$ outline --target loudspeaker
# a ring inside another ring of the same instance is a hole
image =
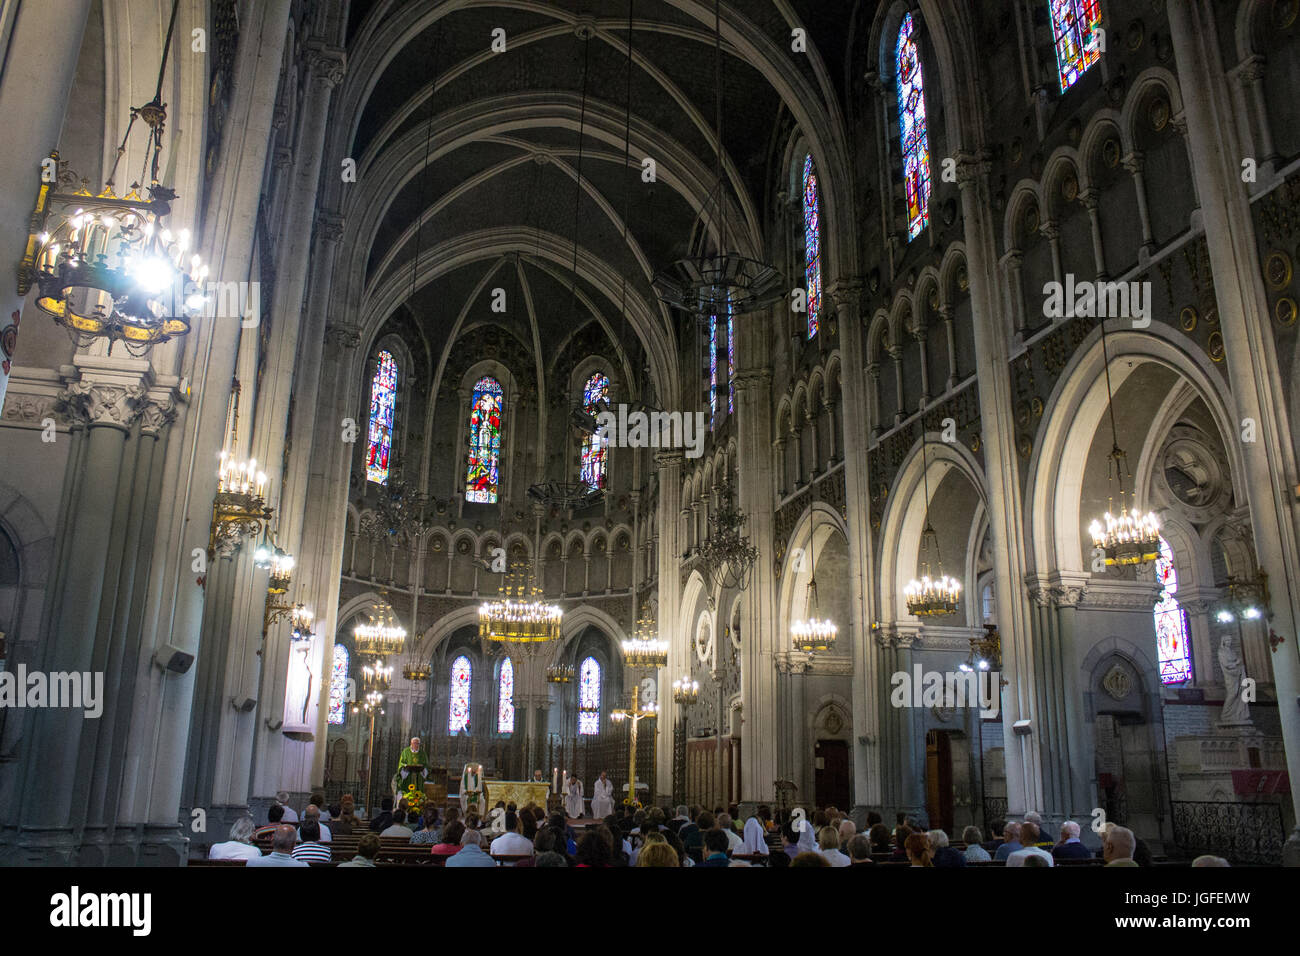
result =
[[[178,674],[184,674],[189,670],[195,659],[194,655],[168,644],[163,644],[155,651],[154,662],[163,670]]]

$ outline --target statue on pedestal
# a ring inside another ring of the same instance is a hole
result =
[[[1223,633],[1218,652],[1218,657],[1224,680],[1225,690],[1224,703],[1219,722],[1220,726],[1246,726],[1251,724],[1248,704],[1244,697],[1245,664],[1241,654],[1239,635],[1233,631]]]

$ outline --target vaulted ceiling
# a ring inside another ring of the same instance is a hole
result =
[[[675,366],[681,322],[655,298],[652,275],[699,246],[716,229],[714,124],[716,107],[714,3],[709,0],[632,0],[631,69],[628,62],[629,0],[352,0],[348,31],[348,76],[333,100],[332,148],[357,160],[358,182],[338,195],[349,226],[343,255],[365,323],[373,330],[404,305],[418,318],[435,370],[460,336],[483,323],[495,324],[536,354],[539,367],[548,368],[583,326],[597,321],[632,383],[649,367],[661,393],[680,381]],[[856,0],[730,0],[721,6],[722,159],[729,248],[771,259],[764,245],[765,210],[783,146],[775,135],[811,114],[841,130],[842,75],[851,22],[863,15]],[[791,29],[807,29],[809,55],[791,53]],[[644,157],[657,162],[658,182],[643,182]],[[506,313],[492,311],[494,288],[506,290]],[[506,52],[492,52],[495,30],[505,30]],[[625,132],[630,125],[630,159],[625,161]]]

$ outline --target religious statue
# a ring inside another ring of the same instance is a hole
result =
[[[593,796],[591,805],[593,817],[600,820],[614,813],[613,788],[612,782],[608,779],[606,771],[601,771],[600,775],[594,786]]]
[[[399,759],[398,771],[392,782],[394,792],[400,796],[406,793],[410,784],[416,784],[418,791],[423,792],[423,783],[429,775],[429,768],[427,764],[427,753],[423,751],[419,737],[412,737],[409,746],[403,749]]]
[[[564,802],[566,815],[571,818],[577,819],[584,816],[584,795],[582,782],[577,778],[576,773],[571,773],[566,786],[566,794]]]
[[[462,774],[460,790],[460,800],[462,813],[467,813],[472,809],[482,816],[486,795],[483,783],[481,764],[473,763],[466,763]]]
[[[1226,631],[1221,638],[1218,654],[1218,658],[1224,679],[1225,689],[1224,702],[1219,722],[1221,726],[1241,726],[1250,724],[1249,707],[1243,696],[1246,689],[1242,684],[1246,677],[1244,661],[1240,652],[1239,636],[1234,631]]]

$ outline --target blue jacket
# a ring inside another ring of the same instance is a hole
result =
[[[1054,858],[1059,859],[1091,859],[1094,853],[1078,840],[1055,846],[1051,851]]]
[[[456,854],[448,858],[445,866],[449,868],[456,867],[494,867],[498,864],[479,847],[473,844],[463,845]]]
[[[730,867],[730,860],[725,853],[715,853],[696,865],[698,867]]]

